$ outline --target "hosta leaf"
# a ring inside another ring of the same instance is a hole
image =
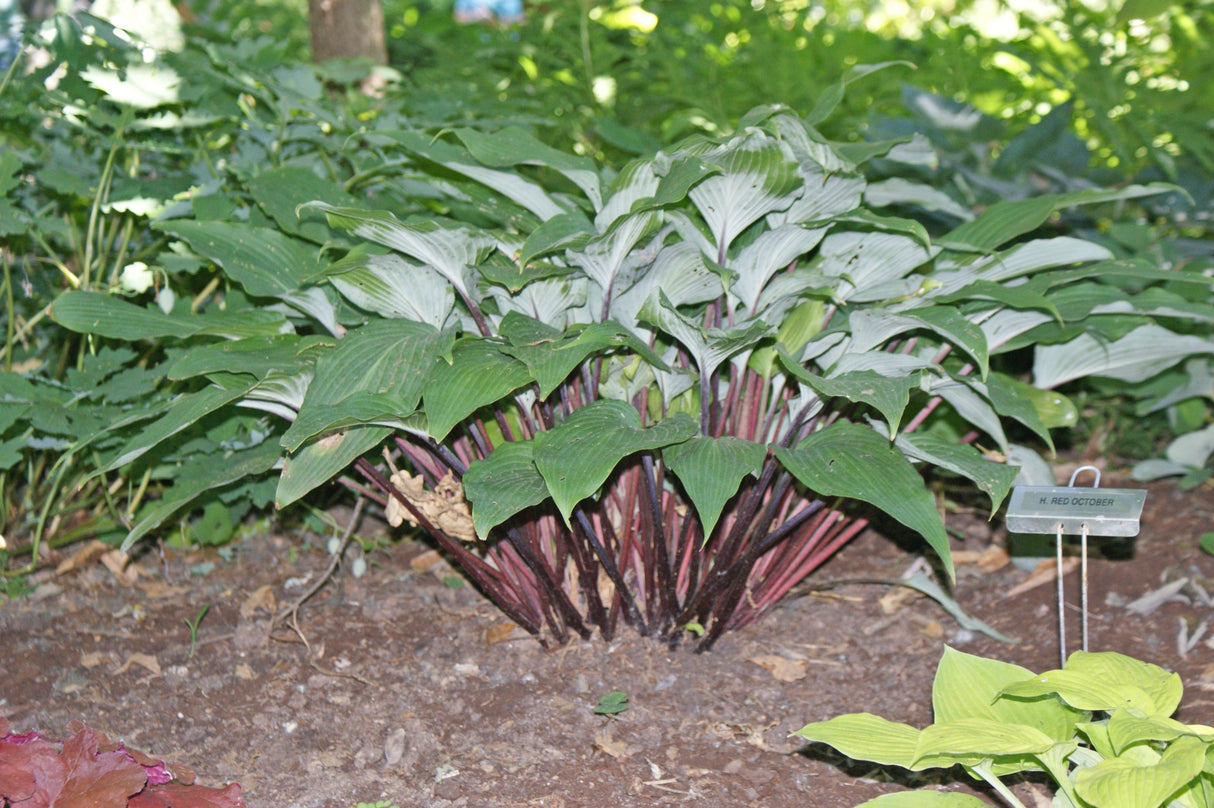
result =
[[[369,425],[359,425],[331,434],[307,444],[286,458],[275,496],[276,507],[282,508],[292,503],[346,469],[359,457],[373,449],[387,439],[392,432],[391,428]]]
[[[1047,297],[1029,284],[1014,286],[987,280],[979,280],[961,287],[950,293],[931,295],[931,302],[937,305],[954,304],[970,300],[988,300],[1008,306],[1015,309],[1036,310],[1050,314],[1057,321],[1062,323],[1062,316],[1053,302]]]
[[[543,221],[566,212],[566,208],[557,203],[542,187],[514,172],[503,171],[485,166],[468,151],[427,134],[415,132],[395,132],[395,136],[400,144],[409,150],[491,188],[534,214]],[[487,156],[496,157],[501,155],[501,149],[492,149],[478,140],[477,146],[485,146],[480,150]]]
[[[943,440],[925,432],[913,432],[899,435],[895,441],[896,445],[909,457],[964,476],[990,497],[992,514],[999,508],[1018,475],[1018,469],[1013,466],[992,462],[971,446]]]
[[[934,679],[932,700],[935,721],[950,722],[975,718],[1031,727],[1043,733],[1054,742],[1064,742],[1073,738],[1077,723],[1088,718],[1087,714],[1073,709],[1055,699],[1018,700],[999,697],[1005,687],[1033,677],[1032,671],[1017,665],[961,652],[946,646]]]
[[[339,293],[354,305],[390,319],[404,318],[442,328],[454,306],[454,293],[451,285],[438,272],[427,266],[414,264],[394,255],[378,255],[355,252],[326,269],[326,275]]]
[[[1052,390],[1044,390],[999,373],[993,373],[987,378],[986,387],[991,403],[999,414],[1014,419],[1030,429],[1045,441],[1052,452],[1054,447],[1048,429],[1073,426],[1077,422],[1078,414],[1076,407],[1068,398]]]
[[[282,445],[293,451],[304,442],[343,420],[341,405],[356,395],[360,396],[358,419],[372,420],[390,414],[400,419],[412,413],[420,400],[425,379],[439,356],[449,354],[454,338],[453,332],[441,332],[427,325],[406,320],[379,320],[346,333],[333,350],[318,359],[315,378],[309,388],[298,417],[282,438]],[[374,403],[377,397],[383,399],[381,404]]]
[[[947,537],[932,495],[925,487],[922,479],[903,454],[886,439],[870,428],[849,422],[836,422],[812,434],[793,449],[778,447],[774,450],[781,463],[805,486],[821,496],[837,496],[867,502],[921,535],[938,554],[950,579],[955,576]]]
[[[157,307],[143,308],[114,297],[91,291],[69,291],[57,297],[51,307],[51,317],[62,326],[76,332],[95,334],[103,337],[130,340],[172,337],[182,338],[194,334],[200,326],[199,318],[166,315]]]
[[[611,301],[611,315],[625,325],[635,327],[638,312],[655,289],[660,289],[675,306],[707,302],[720,297],[725,284],[717,269],[708,265],[702,252],[692,243],[680,241],[664,247],[659,251],[651,264],[639,267],[630,282],[617,280],[616,292]],[[619,286],[628,285],[621,295]]]
[[[786,369],[796,377],[824,397],[842,397],[851,401],[868,404],[877,410],[885,418],[891,434],[897,434],[902,416],[909,401],[909,393],[920,385],[919,372],[913,371],[903,376],[889,376],[880,374],[872,370],[861,370],[835,374],[824,378],[810,373],[799,365],[787,352],[783,345],[777,345],[777,351]]]
[[[799,225],[784,225],[764,232],[752,243],[740,250],[736,258],[730,263],[730,268],[738,274],[731,290],[742,302],[746,310],[752,314],[757,313],[756,306],[763,288],[775,273],[788,267],[794,260],[813,249],[822,239],[827,232],[827,228],[809,228]]]
[[[703,528],[704,542],[708,541],[727,501],[736,494],[742,480],[747,474],[758,476],[767,451],[765,446],[738,438],[726,436],[720,438],[696,437],[663,450],[663,459],[667,466],[679,479],[695,507]]]
[[[712,233],[719,256],[723,256],[736,236],[756,221],[769,213],[787,209],[799,193],[799,176],[796,163],[788,147],[764,134],[754,131],[737,137],[720,146],[700,152],[697,156],[706,162],[721,168],[723,173],[704,178],[689,189],[688,194]]]
[[[492,237],[467,226],[454,224],[435,218],[405,223],[386,211],[367,211],[351,208],[340,208],[317,201],[304,204],[300,209],[313,209],[325,212],[331,225],[345,228],[355,235],[394,249],[438,271],[464,297],[469,297],[469,289],[464,277],[466,269],[479,263],[496,244]]]
[[[160,501],[146,511],[141,512],[139,520],[124,539],[120,547],[121,552],[127,552],[141,538],[157,528],[167,520],[206,491],[258,476],[271,470],[284,453],[274,441],[264,441],[255,447],[225,456],[222,463],[210,462],[199,463],[189,469],[190,473],[179,474]]]
[[[535,258],[560,249],[568,248],[577,249],[595,235],[593,226],[581,213],[566,213],[549,219],[536,228],[529,234],[517,259],[517,267],[526,268]],[[517,289],[511,284],[512,291]]]
[[[1043,753],[1054,745],[1054,740],[1036,728],[988,718],[964,718],[951,721],[938,721],[922,731],[917,749],[916,761],[932,758],[936,766],[945,761],[978,761],[984,758],[1008,756],[1025,756]]]
[[[697,367],[702,376],[710,376],[724,360],[741,351],[752,348],[765,339],[775,336],[776,328],[755,318],[730,329],[704,328],[678,311],[663,292],[659,289],[656,296],[652,294],[638,313],[639,320],[651,323],[677,339],[693,356]]]
[[[548,146],[523,129],[516,127],[509,127],[490,134],[474,129],[464,128],[455,130],[455,134],[468,149],[471,155],[484,165],[492,167],[503,167],[524,164],[545,167],[557,171],[579,187],[591,202],[596,211],[602,207],[601,188],[594,161],[590,158],[571,155]]]
[[[1000,417],[990,402],[986,386],[979,381],[933,374],[925,374],[923,378],[923,389],[933,396],[937,395],[944,399],[967,424],[986,433],[995,441],[1003,452],[1007,453],[1008,443]]]
[[[155,228],[186,241],[193,251],[221,266],[227,276],[241,285],[251,295],[261,297],[281,297],[298,289],[304,279],[317,273],[320,268],[315,249],[304,245],[275,230],[245,224],[214,221],[169,220],[155,224]]]
[[[1166,716],[1143,716],[1123,709],[1115,711],[1110,717],[1107,726],[1110,742],[1118,754],[1124,752],[1127,748],[1145,741],[1162,741],[1167,742],[1188,736],[1198,738],[1208,743],[1214,741],[1214,729],[1208,726],[1188,725]]]
[[[563,331],[516,312],[511,312],[503,319],[498,333],[510,343],[505,352],[525,363],[540,388],[540,398],[545,398],[562,383],[577,366],[590,356],[611,350],[622,349],[638,354],[654,365],[664,367],[660,359],[643,343],[620,326],[610,321],[569,327]]]
[[[579,244],[577,248],[566,251],[566,260],[579,268],[606,292],[614,287],[614,279],[629,258],[632,250],[641,239],[655,232],[661,222],[659,216],[651,211],[643,211],[633,215],[623,216],[613,222],[605,232]]]
[[[452,351],[451,361],[438,360],[424,382],[422,395],[425,403],[428,431],[435,440],[442,441],[454,426],[480,408],[494,403],[533,380],[526,365],[503,352],[502,347],[482,339],[473,338],[459,340]]]
[[[916,751],[922,731],[905,724],[898,723],[867,713],[859,713],[840,716],[826,721],[809,724],[793,733],[809,741],[827,744],[850,758],[873,762],[881,765],[915,769]]]
[[[1145,323],[1113,342],[1103,341],[1085,333],[1066,343],[1036,346],[1033,373],[1035,386],[1048,389],[1083,376],[1105,376],[1131,382],[1142,381],[1193,355],[1214,353],[1214,342],[1199,337],[1177,334],[1159,325]]]
[[[499,444],[487,457],[472,462],[462,480],[465,496],[471,505],[474,527],[478,536],[486,539],[490,530],[521,511],[544,502],[550,496],[547,484],[535,465],[533,457],[535,447],[532,441]]]
[[[932,253],[915,239],[903,235],[875,232],[844,232],[831,234],[824,239],[819,249],[817,264],[822,274],[829,278],[837,278],[836,295],[843,300],[849,300],[864,292],[882,287],[890,282],[904,278],[930,258]]]
[[[216,372],[230,372],[248,374],[262,380],[270,372],[293,373],[314,364],[316,356],[327,346],[333,346],[335,339],[315,336],[301,337],[291,334],[269,336],[259,336],[213,344],[193,346],[168,366],[166,374],[170,379],[179,380]]]
[[[168,412],[156,421],[144,428],[125,445],[120,453],[99,469],[97,473],[103,473],[115,470],[138,458],[163,441],[193,425],[205,416],[246,394],[257,383],[253,378],[243,377],[243,386],[210,386],[194,393],[184,394],[177,398]]]
[[[1078,674],[1092,681],[1101,682],[1111,685],[1128,685],[1148,694],[1149,702],[1139,708],[1148,715],[1171,716],[1179,707],[1183,693],[1183,687],[1179,674],[1167,670],[1157,665],[1114,652],[1096,652],[1076,651],[1069,656],[1064,667],[1066,671]],[[1112,711],[1115,703],[1106,708],[1093,708]]]
[[[857,805],[856,808],[989,808],[987,802],[973,795],[959,792],[944,792],[932,790],[918,790],[887,793]]]
[[[576,503],[590,496],[599,488],[622,459],[639,451],[657,449],[687,440],[697,433],[695,420],[682,413],[666,419],[648,428],[643,427],[638,413],[630,404],[614,400],[600,400],[574,412],[550,431],[537,434],[535,440],[534,461],[566,523]]]
[[[1158,761],[1147,763],[1130,756],[1102,760],[1093,766],[1077,769],[1075,776],[1076,793],[1088,803],[1103,808],[1158,808],[1201,774],[1206,755],[1206,744],[1195,738],[1186,737],[1175,740],[1163,751]]]
[[[249,191],[257,203],[273,220],[282,232],[307,239],[320,245],[331,239],[334,234],[323,224],[317,221],[301,221],[297,213],[297,208],[304,203],[314,200],[321,200],[329,204],[342,207],[360,207],[360,201],[333,182],[321,178],[312,170],[299,166],[279,166],[262,171],[247,182]]]
[[[848,321],[852,332],[852,351],[866,352],[883,345],[893,338],[909,331],[924,329],[934,332],[969,355],[978,366],[984,379],[989,366],[989,358],[985,336],[980,328],[958,313],[955,309],[939,306],[910,309],[899,315],[884,309],[864,309],[853,312]]]
[[[864,190],[864,200],[869,206],[880,207],[895,205],[903,206],[914,205],[924,210],[944,213],[966,223],[975,217],[972,211],[959,203],[946,193],[929,185],[899,177],[893,177],[881,181],[869,183]]]
[[[1133,185],[1118,189],[1091,189],[1063,194],[1039,196],[1021,200],[996,202],[978,218],[961,225],[938,241],[953,249],[987,252],[1015,238],[1037,229],[1054,212],[1071,206],[1127,199],[1170,192],[1175,187],[1162,184],[1153,184],[1149,186]]]

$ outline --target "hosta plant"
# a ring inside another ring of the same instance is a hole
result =
[[[1063,668],[1036,676],[1018,665],[972,656],[947,647],[933,683],[934,724],[922,730],[861,712],[807,725],[795,735],[830,745],[849,757],[917,771],[958,765],[976,779],[984,780],[1013,808],[1024,807],[1002,778],[1024,772],[1044,772],[1058,787],[1052,805],[1056,808],[1197,808],[1214,804],[1214,772],[1208,761],[1214,750],[1214,727],[1185,724],[1172,718],[1184,692],[1179,676],[1147,663],[1113,652],[1071,654]],[[920,791],[889,794],[864,804],[877,808],[929,808],[943,806],[980,808],[988,803],[965,794]]]
[[[198,463],[131,532],[125,546],[148,534],[199,494],[255,476],[277,475],[277,503],[285,506],[334,477],[385,506],[390,521],[417,526],[445,549],[479,588],[525,630],[554,638],[612,636],[621,622],[674,643],[691,630],[707,649],[728,629],[747,625],[866,526],[874,507],[924,537],[951,576],[947,537],[921,472],[930,467],[974,482],[997,508],[1028,452],[1008,439],[1005,422],[1049,445],[1049,430],[1072,414],[1059,400],[994,367],[997,354],[1038,343],[1037,372],[1055,383],[1084,374],[1084,353],[1147,328],[1161,346],[1136,353],[1137,363],[1166,363],[1174,346],[1166,328],[1145,323],[1134,294],[1109,286],[1123,313],[1119,332],[1085,333],[1092,307],[1082,292],[1114,275],[1134,276],[1141,290],[1172,276],[1141,263],[1112,261],[1107,249],[1078,239],[1029,237],[1057,208],[1156,192],[1151,188],[1093,190],[996,206],[934,241],[919,223],[865,208],[861,162],[896,145],[834,146],[812,127],[830,109],[829,99],[806,121],[777,106],[757,109],[729,137],[690,139],[610,174],[589,160],[553,150],[519,129],[376,132],[374,143],[398,156],[367,189],[386,209],[297,167],[267,172],[258,179],[256,206],[223,222],[164,218],[153,226],[222,268],[233,294],[258,306],[165,313],[96,294],[71,292],[54,303],[53,318],[66,327],[114,339],[156,338],[171,345],[167,376],[180,382],[180,395],[161,412],[131,414],[143,431],[103,460],[103,470],[136,467],[195,424],[261,411],[260,426],[232,442],[228,463]]]

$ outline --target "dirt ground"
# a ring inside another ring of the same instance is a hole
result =
[[[1031,572],[999,561],[1007,533],[978,516],[955,514],[948,519],[960,560],[956,598],[967,612],[1021,641],[1010,645],[964,630],[933,602],[901,588],[855,584],[827,586],[840,579],[900,577],[916,557],[871,531],[861,537],[757,625],[725,637],[710,654],[675,651],[632,635],[544,651],[485,602],[420,544],[399,541],[369,555],[366,575],[354,579],[347,565],[298,612],[308,648],[286,631],[269,632],[271,615],[298,597],[329,565],[324,538],[271,534],[242,541],[223,557],[215,550],[144,555],[135,580],[120,578],[100,560],[84,559],[70,573],[41,575],[33,595],[0,604],[0,711],[18,732],[39,729],[60,738],[77,718],[135,748],[192,766],[206,785],[240,782],[250,808],[346,808],[360,802],[416,806],[619,808],[688,803],[714,807],[845,808],[885,792],[912,786],[971,790],[963,775],[948,773],[928,782],[840,759],[822,747],[808,747],[788,734],[810,721],[861,710],[922,726],[930,721],[930,683],[944,644],[1043,670],[1058,666],[1054,583],[1017,591]],[[1137,540],[1093,540],[1092,550],[1110,555],[1091,564],[1091,650],[1117,650],[1180,672],[1187,686],[1180,719],[1214,724],[1214,643],[1201,633],[1213,613],[1214,563],[1196,544],[1214,522],[1214,489],[1185,493],[1166,483],[1151,486]],[[1143,617],[1125,605],[1182,577],[1190,579],[1175,598]],[[615,717],[594,714],[601,695],[626,692],[629,708]],[[1027,781],[1015,787],[1027,804],[1048,804],[1045,786]],[[206,606],[192,657],[188,626]],[[1078,644],[1078,616],[1071,614],[1070,648]],[[1077,572],[1067,577],[1071,601],[1077,603]],[[1140,487],[1106,475],[1104,486]]]

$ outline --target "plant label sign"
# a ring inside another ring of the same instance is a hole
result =
[[[1013,532],[1035,534],[1082,534],[1085,526],[1088,536],[1131,537],[1138,535],[1140,518],[1146,495],[1146,490],[1097,488],[1018,486],[1013,489],[1007,510],[1006,521],[1008,529]]]

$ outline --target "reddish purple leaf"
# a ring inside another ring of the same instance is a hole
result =
[[[99,741],[95,732],[87,728],[83,728],[63,743],[62,759],[69,772],[61,793],[54,799],[54,808],[97,808],[126,805],[128,799],[146,786],[147,776],[142,766],[137,763],[124,751],[98,752]]]
[[[172,782],[163,785],[151,786],[128,802],[128,808],[245,808],[239,784],[231,784],[222,789],[217,789],[196,785],[188,785]]]
[[[61,759],[57,747],[33,733],[27,733],[19,736],[9,735],[0,741],[0,802],[18,804],[25,808],[47,808],[61,791],[67,777],[67,767]]]

